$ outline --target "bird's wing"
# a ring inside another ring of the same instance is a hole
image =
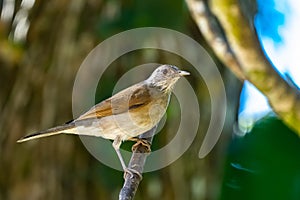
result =
[[[151,96],[149,91],[145,83],[141,82],[123,90],[114,95],[108,99],[105,100],[101,102],[94,106],[88,111],[75,120],[76,121],[81,120],[85,120],[91,118],[99,118],[103,117],[122,113],[126,112],[131,109],[137,108],[140,106],[148,104],[151,100]]]

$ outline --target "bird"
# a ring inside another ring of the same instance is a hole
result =
[[[127,168],[123,158],[120,152],[120,147],[123,141],[135,141],[140,142],[144,145],[149,146],[146,142],[137,138],[138,136],[150,130],[157,125],[165,113],[169,103],[171,94],[176,82],[182,77],[190,74],[189,72],[181,70],[177,67],[173,65],[164,64],[157,67],[147,79],[131,86],[119,92],[95,105],[77,118],[62,125],[51,128],[22,137],[17,142],[19,143],[39,138],[62,134],[67,134],[84,135],[100,137],[106,139],[113,140],[112,145],[116,152],[124,171],[124,172],[140,174]]]

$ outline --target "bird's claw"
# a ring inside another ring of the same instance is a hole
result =
[[[137,139],[136,142],[132,147],[132,152],[135,152],[138,146],[141,145],[145,147],[146,147],[146,153],[150,153],[151,151],[151,144],[145,139]]]
[[[130,168],[126,168],[124,171],[124,179],[126,179],[128,173],[130,175],[130,179],[134,177],[134,173],[135,174],[141,179],[142,179],[142,177],[141,173],[134,169]]]

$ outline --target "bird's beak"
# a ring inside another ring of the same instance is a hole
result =
[[[179,73],[180,76],[186,76],[191,74],[189,72],[180,70]]]

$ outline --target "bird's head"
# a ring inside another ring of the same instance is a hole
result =
[[[153,72],[150,77],[146,80],[149,84],[150,88],[151,87],[157,88],[162,91],[167,91],[172,90],[175,84],[178,80],[179,78],[183,76],[190,75],[190,73],[179,69],[175,66],[171,65],[162,65],[153,71]]]

